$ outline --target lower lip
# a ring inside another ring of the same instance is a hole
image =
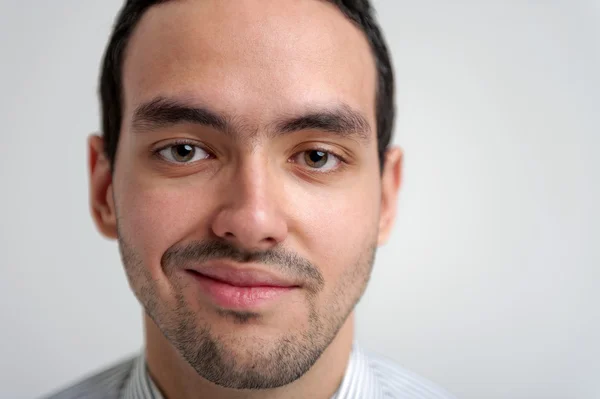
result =
[[[199,284],[201,288],[217,306],[228,309],[246,309],[255,308],[259,305],[263,305],[267,303],[272,302],[285,294],[290,292],[297,287],[254,286],[246,287],[234,286],[224,282],[216,280],[193,271],[187,271]]]

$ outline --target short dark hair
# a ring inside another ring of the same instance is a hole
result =
[[[123,96],[122,73],[123,69],[124,55],[129,39],[135,27],[147,9],[154,5],[166,2],[170,0],[127,0],[118,15],[104,55],[101,72],[99,91],[101,106],[102,127],[105,146],[104,151],[114,171],[115,160],[122,120]],[[325,0],[335,5],[365,33],[375,58],[378,77],[377,81],[376,106],[378,152],[381,170],[384,163],[385,152],[389,145],[392,137],[395,113],[394,88],[394,76],[390,56],[385,40],[376,20],[373,8],[368,0]]]

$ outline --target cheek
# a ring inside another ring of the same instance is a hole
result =
[[[376,238],[379,219],[379,192],[371,183],[338,193],[329,192],[321,197],[315,196],[305,199],[301,207],[297,205],[297,209],[306,210],[299,217],[297,223],[301,231],[298,235],[300,240],[304,240],[304,246],[307,254],[317,264],[327,281],[335,281],[347,270],[353,268],[364,255],[366,250],[372,247]]]
[[[115,196],[119,220],[119,229],[120,233],[146,262],[153,261],[158,256],[158,261],[163,252],[177,240],[177,233],[187,219],[187,225],[193,217],[191,205],[193,201],[201,197],[192,193],[194,186],[180,181],[157,180],[145,167],[143,162],[140,162],[142,144],[136,142],[135,138],[125,133],[119,146],[119,165],[116,172],[122,172],[115,178]]]
[[[198,215],[198,209],[202,209],[202,205],[197,202],[203,197],[195,192],[191,186],[186,188],[181,187],[175,188],[166,186],[150,187],[134,182],[130,182],[119,198],[119,227],[121,235],[142,259],[145,265],[155,277],[162,273],[160,263],[161,258],[167,249],[185,237],[188,230],[200,230],[202,215]]]

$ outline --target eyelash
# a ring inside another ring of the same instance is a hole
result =
[[[331,170],[325,171],[319,171],[319,169],[307,168],[307,171],[316,175],[326,175],[335,173],[341,171],[347,164],[346,159],[341,155],[329,149],[322,146],[316,145],[299,152],[295,153],[291,158],[295,158],[298,154],[310,151],[316,151],[323,152],[335,157],[339,160],[339,165],[335,168]]]
[[[159,153],[168,148],[180,145],[188,145],[202,149],[212,157],[214,157],[213,151],[201,145],[197,142],[191,140],[179,139],[162,146],[156,149],[151,150],[152,155],[157,158],[170,164],[177,166],[185,166],[190,165],[185,163],[179,164],[163,160],[165,159]],[[331,150],[322,146],[316,145],[294,154],[291,158],[293,158],[301,153],[309,151],[317,151],[324,152],[335,157],[339,160],[339,164],[335,169],[323,172],[314,169],[308,168],[308,172],[320,175],[325,175],[337,172],[344,168],[348,164],[345,158],[337,152]],[[287,161],[293,163],[292,161]]]
[[[159,153],[168,148],[177,146],[182,145],[188,145],[193,147],[197,147],[208,153],[211,157],[214,156],[213,152],[209,149],[195,141],[191,140],[180,139],[171,142],[158,148],[151,150],[152,155],[160,159],[161,160],[165,160]],[[185,166],[187,164],[181,164],[181,166]]]

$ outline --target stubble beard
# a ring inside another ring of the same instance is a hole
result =
[[[201,377],[222,387],[238,389],[267,389],[281,387],[298,379],[312,367],[334,339],[366,289],[375,258],[376,247],[375,238],[364,248],[352,267],[345,270],[328,295],[324,305],[317,306],[317,295],[307,295],[308,320],[305,328],[286,333],[275,339],[230,335],[226,337],[215,334],[209,323],[193,311],[183,295],[184,284],[176,279],[170,279],[175,297],[172,302],[161,301],[155,281],[139,255],[119,232],[119,249],[129,282],[137,298],[147,313],[170,343]],[[234,324],[244,324],[261,315],[230,312],[220,316],[229,317]]]

